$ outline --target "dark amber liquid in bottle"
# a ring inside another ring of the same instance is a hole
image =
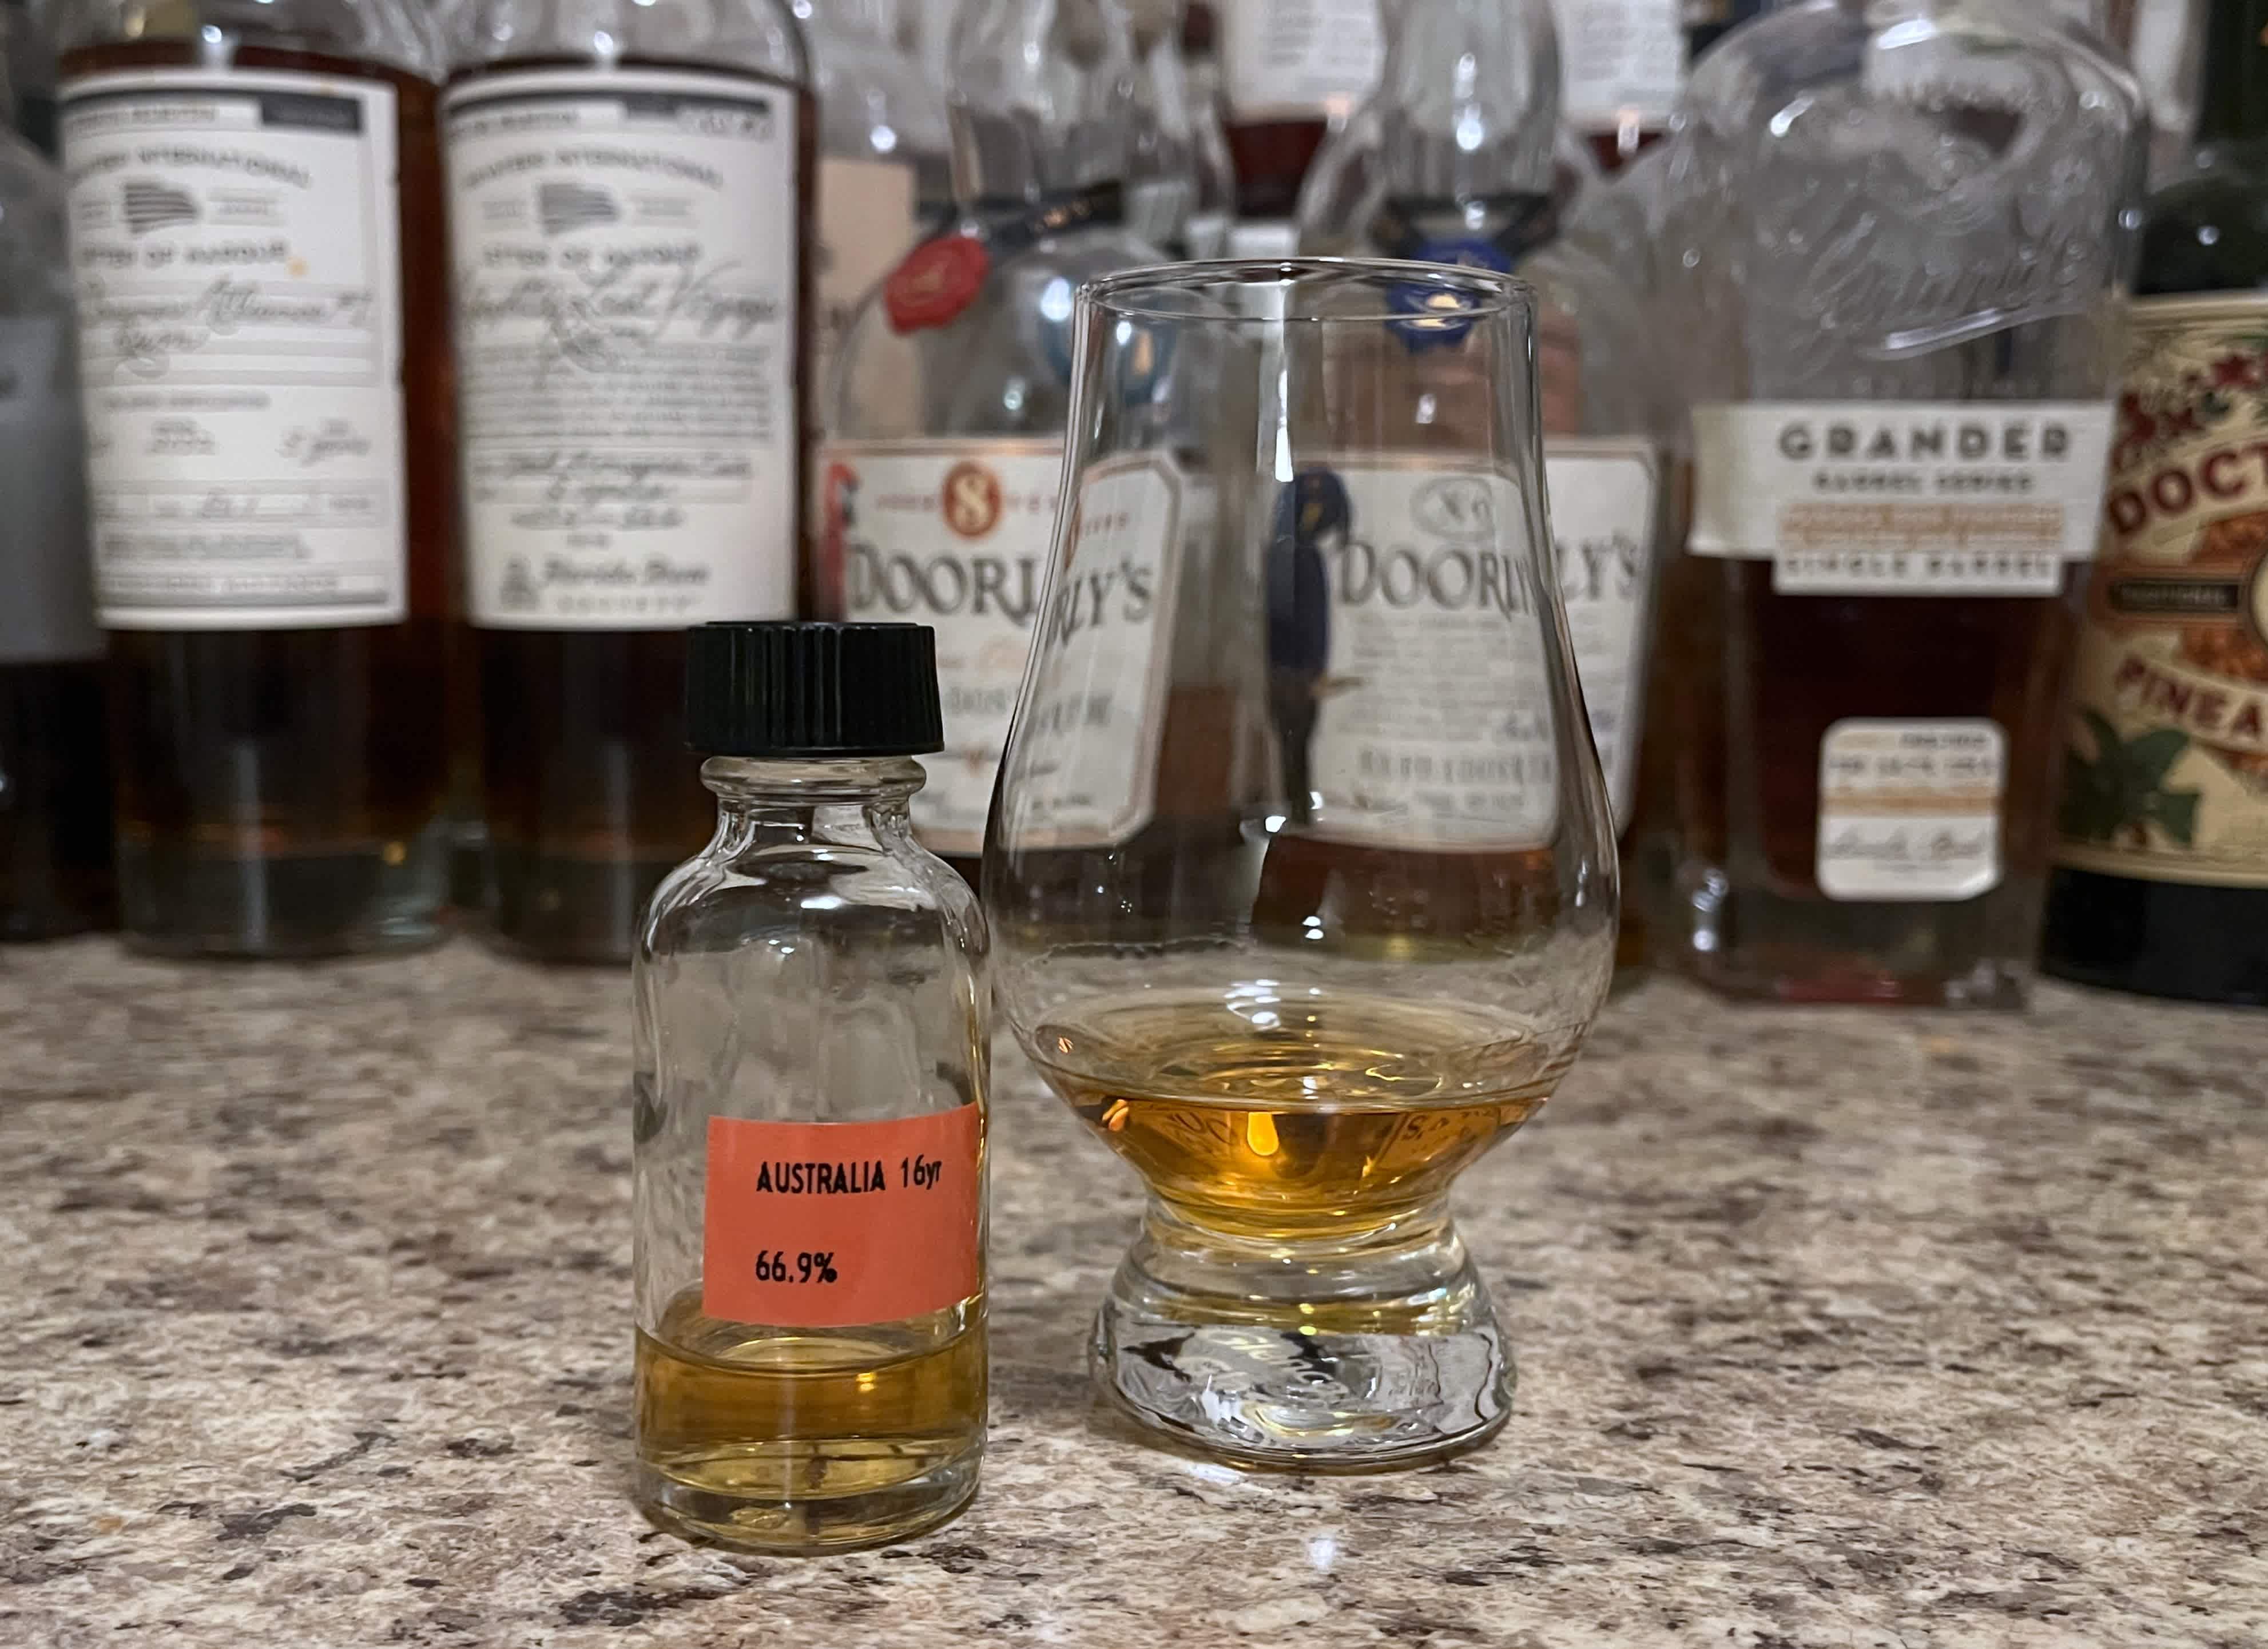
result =
[[[435,88],[390,66],[223,40],[217,45],[166,39],[97,47],[65,55],[64,77],[148,67],[290,70],[387,82],[396,93],[409,618],[400,624],[300,629],[112,632],[110,658],[120,892],[128,935],[145,949],[279,956],[404,947],[438,937],[445,868],[438,823],[448,769],[443,657],[450,546],[455,521],[454,398],[450,368]]]
[[[1231,115],[1225,131],[1236,175],[1239,217],[1249,220],[1288,220],[1294,216],[1300,188],[1327,133],[1327,121],[1320,113],[1310,118],[1242,121]]]
[[[706,841],[715,824],[715,798],[699,783],[699,758],[687,749],[683,709],[686,643],[682,629],[552,630],[475,629],[481,701],[482,785],[489,840],[490,918],[497,935],[516,948],[549,961],[612,964],[629,959],[643,907],[660,878]],[[804,398],[815,292],[809,250],[815,243],[816,105],[804,89],[778,77],[709,63],[639,57],[621,60],[623,70],[676,70],[742,78],[792,97],[798,108],[797,225],[800,255],[793,384]],[[808,416],[801,416],[796,438],[795,519],[788,544],[747,546],[748,555],[792,554],[805,580],[812,564],[803,548],[809,482]],[[588,60],[551,55],[504,61],[456,78],[453,85],[530,70],[592,68]]]
[[[0,940],[45,939],[111,926],[116,921],[111,865],[111,798],[105,750],[101,665],[97,659],[0,665]]]

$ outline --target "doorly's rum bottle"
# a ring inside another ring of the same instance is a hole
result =
[[[2105,551],[2092,584],[2065,735],[2055,870],[2051,880],[2043,957],[2048,972],[2087,983],[2175,997],[2268,1005],[2268,3],[2215,0],[2207,33],[2198,151],[2188,172],[2154,194],[2146,209],[2109,497]]]
[[[487,0],[460,18],[458,69],[445,98],[466,503],[468,614],[478,637],[492,924],[507,943],[548,960],[607,961],[628,957],[638,914],[656,881],[709,835],[712,813],[683,740],[684,629],[704,621],[786,618],[795,610],[805,467],[804,364],[812,313],[807,251],[816,129],[803,41],[781,1]]]
[[[87,423],[97,615],[109,631],[120,890],[129,936],[156,951],[277,955],[398,948],[437,937],[445,889],[443,628],[454,519],[453,449],[434,96],[438,53],[420,12],[401,0],[85,0],[58,16],[63,143]]]

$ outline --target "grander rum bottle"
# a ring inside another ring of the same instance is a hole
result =
[[[431,39],[408,0],[83,0],[60,12],[62,129],[88,434],[97,608],[109,641],[121,894],[129,935],[158,951],[279,955],[401,947],[435,938],[445,887],[443,629],[455,500]]]
[[[1654,720],[1675,756],[1677,909],[1663,946],[1722,990],[1779,998],[2017,1006],[2029,990],[2047,865],[2054,735],[2086,559],[2095,551],[2141,145],[2139,96],[2124,71],[2036,7],[2018,0],[1813,0],[1742,27],[1697,67],[1668,182],[1677,340],[1690,352],[1696,492],[1691,534],[1665,590]]]
[[[684,629],[701,622],[788,617],[796,606],[804,467],[803,372],[811,310],[806,247],[815,126],[802,40],[781,1],[487,0],[465,14],[458,72],[445,99],[464,450],[469,616],[478,633],[493,924],[507,941],[546,959],[601,961],[628,957],[638,914],[657,880],[709,835],[711,813],[683,740]]]
[[[1401,0],[1387,15],[1387,57],[1378,87],[1359,114],[1326,143],[1300,198],[1300,248],[1303,254],[1373,256],[1452,264],[1521,276],[1538,294],[1545,472],[1561,586],[1590,720],[1618,826],[1626,832],[1631,820],[1660,541],[1663,539],[1665,400],[1658,392],[1644,298],[1614,269],[1561,236],[1556,144],[1560,116],[1558,54],[1550,0]],[[1437,551],[1454,539],[1440,524],[1410,513],[1406,465],[1382,453],[1363,453],[1356,436],[1342,468],[1307,482],[1328,494],[1329,506],[1307,535],[1337,530],[1381,553],[1415,543]],[[1424,740],[1415,725],[1377,724],[1367,733],[1404,746],[1360,760],[1331,749],[1328,725],[1313,742],[1317,769],[1373,775]],[[1352,582],[1336,591],[1338,624],[1395,623],[1383,591],[1371,596],[1369,614],[1351,610],[1361,585]],[[1474,381],[1465,400],[1441,392],[1436,416],[1446,423],[1489,416],[1489,386]],[[1395,334],[1388,347],[1423,356],[1430,339]],[[1432,713],[1420,695],[1405,707],[1420,718]],[[1391,851],[1398,843],[1382,837],[1366,845]]]
[[[6,127],[6,78],[0,73],[0,496],[8,512],[0,546],[0,940],[48,939],[108,924],[115,918],[111,879],[110,794],[104,747],[100,634],[94,625],[89,578],[82,423],[73,363],[71,294],[64,245],[63,180],[53,166]]]
[[[2198,151],[2189,171],[2154,195],[2147,206],[2108,500],[2105,548],[2090,593],[2063,747],[2057,866],[2050,887],[2043,964],[2062,977],[2164,996],[2236,1003],[2268,1004],[2268,0],[2215,0],[2206,40]]]
[[[954,230],[917,248],[865,306],[845,342],[823,465],[822,611],[866,622],[909,620],[935,626],[946,747],[924,759],[929,782],[910,804],[922,842],[972,876],[1043,585],[1054,525],[1071,357],[1071,294],[1086,278],[1163,258],[1122,226],[1130,112],[1129,36],[1113,0],[967,0],[960,18],[949,107],[960,220]]]

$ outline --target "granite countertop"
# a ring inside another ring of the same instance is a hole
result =
[[[740,1646],[1362,1645],[1904,1649],[1936,1645],[2254,1645],[2268,1628],[2268,1019],[2049,989],[2029,1019],[1732,1007],[1660,982],[1615,1005],[1549,1115],[1465,1177],[1458,1204],[1523,1361],[1518,1413],[1500,1439],[1455,1463],[1395,1476],[1251,1476],[1152,1449],[1094,1406],[1080,1364],[1086,1316],[1135,1222],[1133,1181],[1017,1067],[998,1097],[991,1453],[976,1507],[913,1545],[827,1560],[733,1560],[652,1532],[624,1500],[630,1367],[626,990],[622,978],[507,964],[467,941],[413,960],[292,969],[163,965],[95,941],[0,953],[0,1210],[11,1258],[0,1286],[0,1644],[83,1645]]]

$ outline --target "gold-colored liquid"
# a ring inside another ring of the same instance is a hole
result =
[[[827,1329],[758,1329],[703,1315],[697,1289],[673,1299],[654,1332],[639,1331],[636,1353],[636,1424],[644,1498],[663,1522],[733,1545],[768,1550],[837,1550],[900,1538],[940,1523],[965,1505],[974,1490],[986,1424],[987,1367],[983,1297],[905,1322]]]
[[[1475,1010],[1364,997],[1288,993],[1279,999],[1249,990],[1233,994],[1160,993],[1074,1006],[1038,1027],[1027,1048],[1044,1075],[1097,1134],[1136,1167],[1153,1191],[1198,1225],[1229,1235],[1259,1238],[1358,1233],[1437,1202],[1462,1169],[1537,1112],[1556,1086],[1565,1062],[1550,1058],[1518,1021]]]

